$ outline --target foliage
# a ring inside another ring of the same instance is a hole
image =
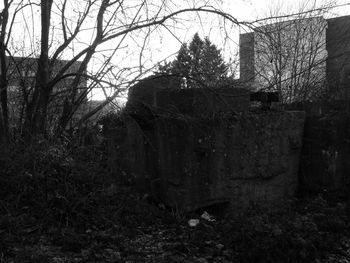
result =
[[[101,134],[105,140],[107,140],[112,137],[115,138],[116,142],[118,145],[124,142],[126,137],[127,130],[126,129],[125,114],[125,110],[121,110],[123,111],[115,112],[111,112],[103,116],[98,120],[98,124],[100,125],[101,129]],[[123,154],[122,151],[121,154]]]
[[[0,200],[0,251],[3,262],[118,262],[132,261],[153,262],[240,262],[348,262],[350,245],[348,207],[343,201],[320,195],[293,201],[280,211],[269,211],[253,208],[241,214],[219,215],[221,211],[208,210],[217,221],[206,221],[200,217],[203,211],[196,213],[187,213],[165,209],[164,205],[155,203],[126,186],[122,186],[109,172],[105,165],[104,154],[98,144],[80,145],[71,140],[66,139],[58,143],[44,141],[30,148],[15,146],[5,155],[1,155]],[[200,224],[193,228],[188,226],[187,221],[192,218],[199,218]],[[107,118],[116,120],[113,126],[120,127],[120,117],[111,115]]]
[[[215,87],[222,85],[233,78],[232,76],[228,76],[229,65],[225,63],[220,51],[207,37],[203,40],[199,37],[198,33],[196,33],[189,44],[186,43],[182,44],[175,60],[164,64],[165,65],[159,65],[159,72],[156,74],[168,74],[186,78],[188,87],[193,87],[193,88],[206,86]]]

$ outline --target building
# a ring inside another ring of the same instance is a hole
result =
[[[7,71],[8,83],[8,90],[13,92],[17,91],[25,86],[29,90],[35,86],[35,75],[37,70],[38,64],[38,59],[29,57],[6,57],[8,67]],[[68,69],[64,74],[72,74],[69,76],[59,81],[54,87],[54,91],[61,92],[68,87],[75,76],[73,74],[76,73],[81,66],[81,62],[77,61],[70,67]],[[59,71],[59,70],[69,62],[68,60],[56,60],[51,66],[50,73],[52,79]],[[78,89],[85,89],[87,85],[86,78],[82,78],[82,80],[79,85]]]
[[[327,20],[328,27],[326,33],[326,48],[328,53],[328,57],[326,63],[326,69],[327,79],[329,84],[331,88],[336,88],[340,90],[340,96],[350,98],[350,16],[344,16]]]
[[[305,18],[275,23],[256,28],[253,32],[240,35],[240,80],[247,83],[254,90],[272,90],[280,92],[282,101],[289,102],[312,100],[325,96],[342,97],[346,94],[350,96],[350,53],[350,16],[327,19],[321,17]]]
[[[28,103],[32,99],[34,88],[36,84],[36,73],[38,65],[38,59],[29,57],[6,57],[7,61],[8,95],[8,103],[10,123],[16,126],[23,122],[25,109]],[[61,113],[63,105],[65,99],[69,97],[72,91],[71,84],[75,76],[74,75],[81,66],[81,62],[77,61],[64,73],[69,75],[68,76],[59,81],[54,86],[50,98],[48,122],[55,121],[58,119]],[[51,66],[50,73],[50,77],[52,80],[62,67],[66,65],[69,61],[65,60],[56,60]],[[78,97],[87,87],[87,82],[86,78],[82,78],[80,83],[77,88]]]

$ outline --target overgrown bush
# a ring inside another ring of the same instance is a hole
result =
[[[214,215],[217,220],[212,222],[201,219],[200,214],[182,212],[181,216],[156,204],[151,203],[128,187],[122,187],[115,174],[111,174],[106,164],[106,154],[103,141],[90,144],[83,144],[72,136],[55,142],[43,141],[29,147],[14,145],[0,155],[0,257],[17,262],[73,262],[73,258],[81,258],[80,262],[123,262],[138,256],[139,261],[152,255],[154,262],[347,262],[342,259],[350,258],[350,226],[347,212],[348,208],[342,200],[333,199],[324,194],[307,199],[295,200],[283,210],[269,213],[254,207],[239,216],[226,215],[221,217]],[[119,115],[111,115],[113,122],[106,122],[113,127],[124,127]],[[196,228],[189,227],[187,221],[192,218],[200,218],[200,223]],[[68,261],[52,261],[53,255],[59,254],[62,258],[73,255]]]
[[[66,143],[61,141],[57,142],[42,141],[29,147],[25,147],[21,145],[12,145],[6,152],[1,155],[0,160],[1,164],[0,169],[0,197],[4,206],[0,207],[2,214],[12,213],[11,209],[31,209],[34,215],[37,212],[39,218],[46,220],[50,217],[46,213],[50,211],[58,211],[59,209],[74,210],[81,200],[72,200],[82,198],[86,195],[89,195],[104,184],[104,180],[108,177],[104,172],[103,153],[96,150],[96,145],[92,148],[84,145],[67,147]]]

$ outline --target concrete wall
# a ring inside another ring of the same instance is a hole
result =
[[[332,191],[348,192],[348,188],[350,184],[350,100],[344,101],[318,102],[316,103],[303,103],[287,106],[292,109],[302,110],[306,112],[306,116],[302,151],[301,155],[300,172],[300,188],[305,192],[321,192],[325,190]]]
[[[240,69],[240,80],[243,82],[250,83],[254,83],[255,75],[255,62],[254,41],[254,32],[250,33],[240,34],[239,45]]]
[[[194,116],[203,116],[212,115],[215,113],[233,111],[238,111],[240,112],[247,111],[250,103],[250,93],[247,89],[239,88],[218,88],[214,89],[206,88],[195,88],[191,89],[187,89],[161,90],[155,94],[155,107],[169,113],[184,114]]]
[[[282,200],[293,195],[297,188],[299,156],[301,147],[304,118],[304,112],[289,112],[263,111],[252,113],[245,110],[235,111],[216,111],[211,114],[199,115],[195,111],[188,114],[177,114],[161,111],[154,114],[152,118],[141,116],[137,118],[130,118],[127,122],[126,158],[128,162],[129,170],[135,177],[137,184],[168,205],[182,209],[191,210],[218,203],[229,202],[231,210],[246,208],[253,203],[263,206],[274,207],[281,204]]]
[[[346,16],[342,17],[339,17],[328,20],[327,37],[327,49],[328,53],[327,64],[327,77],[329,85],[335,89],[339,89],[340,95],[339,93],[338,98],[350,97],[350,16]]]
[[[140,80],[137,84],[133,85],[129,90],[128,95],[128,102],[135,104],[142,104],[145,106],[150,107],[154,106],[155,102],[155,95],[159,90],[166,89],[175,89],[180,87],[180,82],[181,78],[176,76],[162,76],[152,75]]]

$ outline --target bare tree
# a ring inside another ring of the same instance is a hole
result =
[[[190,4],[186,0],[182,4],[169,0],[150,2],[145,0],[131,1],[91,0],[30,0],[16,1],[8,1],[2,12],[2,47],[0,54],[2,75],[1,79],[1,117],[0,122],[1,130],[8,130],[7,97],[9,74],[8,68],[14,68],[15,77],[21,79],[22,110],[23,120],[20,121],[21,129],[25,135],[26,140],[30,141],[40,135],[58,134],[67,128],[75,113],[86,100],[87,96],[92,89],[108,87],[114,91],[99,107],[81,116],[81,121],[85,120],[97,111],[127,90],[127,88],[152,69],[157,64],[149,61],[145,51],[152,46],[152,36],[159,33],[162,29],[175,35],[174,29],[179,25],[185,24],[189,13],[199,16],[203,14],[215,15],[232,23],[239,24],[235,18],[215,7],[206,1],[201,4],[197,1]],[[13,24],[18,28],[23,28],[25,32],[24,36],[31,35],[28,39],[24,40],[21,52],[25,54],[21,63],[15,55],[20,52],[9,46],[9,42],[15,43],[20,37],[10,30]],[[29,77],[22,74],[25,58],[31,62],[33,57],[38,57],[36,65],[32,66],[35,77],[30,76],[30,84],[26,83]],[[138,56],[138,65],[125,66],[131,55]],[[9,15],[14,22],[9,26],[6,22]],[[60,96],[60,107],[56,107],[55,99]],[[56,109],[55,117],[51,118],[53,105]],[[121,60],[124,66],[117,65]],[[61,85],[68,80],[68,84]],[[86,86],[82,87],[82,81]],[[20,13],[21,17],[15,16]]]
[[[325,83],[326,71],[325,65],[327,53],[326,50],[326,33],[325,35],[326,24],[325,20],[319,17],[314,18],[302,19],[276,23],[270,26],[266,26],[262,29],[262,33],[256,35],[257,62],[256,66],[257,78],[257,83],[273,90],[277,90],[281,95],[284,102],[289,102],[308,99],[317,97]]]
[[[58,135],[68,127],[77,116],[77,112],[86,101],[89,93],[95,89],[103,89],[112,91],[103,103],[96,108],[84,113],[75,123],[81,123],[119,96],[123,96],[129,87],[151,71],[159,61],[152,61],[152,51],[155,39],[166,32],[178,40],[178,29],[189,29],[191,13],[200,22],[202,16],[210,15],[225,21],[222,25],[228,26],[245,24],[251,28],[256,27],[256,23],[241,23],[229,14],[222,11],[215,1],[183,1],[165,0],[159,1],[137,0],[133,1],[113,0],[7,0],[2,11],[0,60],[1,72],[1,93],[0,136],[6,139],[9,127],[14,126],[21,131],[28,142],[40,136]],[[283,82],[286,75],[286,69],[293,67],[301,74],[307,66],[300,66],[298,56],[294,56],[293,64],[283,57],[272,61],[276,65],[273,79]],[[14,104],[7,100],[10,89],[12,98],[14,93],[20,95],[20,110],[10,110],[18,115],[13,118],[8,116],[8,106]],[[310,57],[308,66],[318,64],[318,59]],[[22,69],[32,63],[31,72]],[[286,97],[297,93],[303,94],[299,88]],[[287,58],[293,56],[288,53],[283,55]],[[310,74],[308,78],[313,81],[314,75]],[[15,79],[16,84],[12,85],[10,79]],[[302,44],[293,42],[295,47]],[[13,92],[16,85],[20,88]]]
[[[8,17],[9,5],[10,5],[9,1],[5,0],[4,3],[4,7],[1,13],[1,21],[0,44],[0,65],[1,69],[0,84],[0,98],[1,102],[0,121],[0,140],[6,139],[8,131],[8,118],[7,114],[8,110],[7,105],[7,86],[6,69],[7,67],[5,62],[6,52],[6,45],[5,41],[6,37],[6,29],[8,21]]]
[[[335,6],[334,4],[326,4],[320,8],[312,7],[308,10],[300,10],[296,14],[288,15],[279,14],[278,10],[269,14],[267,19],[262,19],[255,22],[257,26],[254,30],[253,37],[254,62],[253,86],[257,89],[276,91],[280,93],[282,101],[288,103],[296,101],[312,100],[321,97],[326,89],[326,61],[327,57],[326,42],[326,37],[327,21],[323,16]]]
[[[19,1],[11,0],[4,0],[3,2],[4,6],[0,14],[0,31],[1,29],[0,36],[0,99],[1,103],[0,114],[0,142],[7,142],[9,138],[9,120],[8,97],[9,64],[6,61],[6,56],[11,54],[8,48],[10,38],[16,18],[17,18],[19,13],[30,4],[23,0],[17,0]]]

